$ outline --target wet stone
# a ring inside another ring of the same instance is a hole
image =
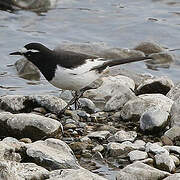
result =
[[[161,140],[163,144],[164,145],[173,145],[173,142],[172,141],[168,136],[164,135],[165,136],[161,136]]]
[[[141,43],[137,45],[134,49],[137,50],[144,52],[146,54],[158,53],[164,51],[164,49],[159,45],[153,42],[141,42]]]
[[[170,156],[173,160],[176,167],[180,165],[180,161],[179,158],[172,154],[170,154]]]
[[[172,175],[171,175],[164,179],[165,180],[176,180],[180,179],[180,173],[176,173]]]
[[[40,80],[40,72],[36,66],[29,61],[24,58],[22,59],[21,59],[15,62],[17,63],[14,64],[15,66],[19,76],[25,79],[32,80]]]
[[[180,147],[178,146],[164,146],[165,149],[171,153],[174,153],[180,155]]]

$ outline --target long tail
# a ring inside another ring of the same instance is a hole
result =
[[[105,62],[101,65],[99,65],[95,67],[94,67],[90,70],[96,70],[100,72],[106,68],[106,67],[110,67],[123,64],[134,62],[141,61],[149,59],[153,59],[151,57],[145,56],[143,57],[132,57],[134,58],[130,57],[132,58],[119,59],[113,60],[109,60]]]

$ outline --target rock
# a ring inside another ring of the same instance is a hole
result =
[[[180,83],[176,83],[178,84],[175,84],[175,86],[171,88],[171,89],[167,94],[166,96],[174,101],[180,97]]]
[[[100,152],[104,150],[104,147],[102,145],[99,145],[95,146],[92,150],[92,152]]]
[[[145,54],[140,51],[128,49],[116,48],[110,48],[108,49],[107,49],[101,52],[101,57],[103,57],[109,59],[120,59],[132,57],[141,57],[141,56],[143,57],[144,55]]]
[[[169,112],[173,103],[173,101],[165,96],[161,94],[145,94],[143,95],[139,95],[137,98],[129,100],[124,106],[121,111],[121,116],[123,119],[124,120],[131,120],[138,121],[142,114],[150,108],[155,106],[159,109]]]
[[[84,93],[84,97],[86,97],[95,100],[100,100],[98,99],[104,100],[109,99],[113,96],[120,92],[122,88],[122,86],[126,86],[124,87],[134,90],[135,88],[135,84],[133,80],[127,77],[120,75],[116,75],[118,76],[113,76],[103,77],[101,78],[103,82],[101,86],[99,88],[95,89],[88,90]]]
[[[18,95],[6,95],[4,96],[0,96],[0,109],[14,113],[18,113],[24,111],[28,107],[26,106],[31,106],[28,99],[28,96]]]
[[[109,155],[114,157],[119,156],[120,156],[125,153],[127,153],[133,150],[145,150],[145,142],[140,140],[137,140],[133,143],[128,141],[122,142],[124,143],[120,143],[112,142],[108,143],[107,148]]]
[[[55,120],[38,115],[32,114],[31,113],[27,114],[23,113],[19,114],[14,114],[3,112],[5,113],[0,113],[0,123],[4,125],[2,126],[0,126],[0,135],[11,136],[18,138],[28,137],[34,140],[37,140],[46,137],[60,137],[62,132],[62,127],[61,123]]]
[[[180,161],[179,158],[174,155],[170,154],[170,156],[173,160],[176,167],[180,165]]]
[[[85,180],[83,179],[90,180],[107,180],[107,179],[98,175],[87,170],[83,168],[79,168],[81,169],[64,169],[52,171],[50,174],[50,176],[49,180]]]
[[[40,106],[44,107],[51,112],[56,114],[60,114],[62,109],[68,104],[63,100],[55,96],[49,95],[34,95],[29,97],[33,102],[39,106]]]
[[[96,132],[92,132],[87,135],[89,138],[95,138],[103,140],[107,138],[110,134],[110,132],[108,131],[94,131]]]
[[[51,8],[55,8],[57,4],[57,1],[45,0],[44,1],[40,0],[36,0],[36,2],[35,2],[32,0],[26,1],[22,0],[16,1],[17,0],[12,0],[12,2],[14,6],[19,8],[21,9],[30,10],[36,12],[47,12],[47,10],[49,10]]]
[[[1,168],[0,175],[0,179],[5,180],[22,180],[26,179],[30,180],[32,179],[36,180],[47,179],[49,175],[49,171],[33,163],[20,163],[12,161],[2,161],[1,159],[0,164],[0,170]]]
[[[143,113],[140,119],[140,126],[141,130],[151,132],[153,132],[151,133],[156,132],[158,133],[162,130],[167,126],[168,122],[169,113],[160,109],[158,109],[154,107],[151,108],[147,110],[147,111]]]
[[[141,162],[134,162],[134,163],[127,166],[121,170],[117,173],[116,180],[155,180],[162,179],[170,175],[170,173],[163,171],[157,169],[145,164]]]
[[[26,151],[28,158],[30,158],[32,161],[49,170],[54,170],[64,168],[62,169],[73,168],[79,168],[79,166],[78,162],[75,157],[73,152],[69,147],[67,144],[62,141],[57,139],[50,138],[43,141],[37,141],[33,143],[29,144],[26,144],[26,145],[27,150]]]
[[[140,84],[136,90],[136,94],[138,95],[143,94],[154,93],[158,93],[166,95],[174,85],[173,81],[167,77],[155,77],[157,78],[149,79],[145,80],[142,84]]]
[[[37,67],[25,58],[21,59],[15,62],[17,63],[14,64],[15,66],[19,76],[25,79],[32,80],[40,80],[40,73]]]
[[[177,98],[174,102],[171,108],[170,114],[171,116],[170,121],[171,127],[176,126],[180,126],[180,98]]]
[[[159,45],[153,42],[143,42],[141,43],[134,48],[136,50],[141,51],[148,55],[148,54],[157,53],[164,51],[164,49]]]
[[[163,134],[168,137],[169,138],[171,139],[169,140],[175,141],[176,140],[180,140],[180,127],[178,126],[174,126],[172,127]]]
[[[146,145],[146,147],[145,151],[150,153],[157,154],[162,154],[166,153],[169,154],[166,148],[164,147],[162,147],[156,143],[152,143],[148,142]]]
[[[15,148],[13,149],[17,152],[21,151],[21,148],[22,150],[25,146],[25,143],[19,141],[15,138],[11,137],[8,137],[4,138],[1,142],[5,143],[12,148]]]
[[[137,136],[137,133],[134,131],[127,131],[127,132],[123,130],[117,132],[112,136],[108,138],[109,143],[110,141],[113,142],[113,141],[116,142],[121,142],[128,141],[133,142]]]
[[[84,142],[73,142],[69,144],[70,148],[72,149],[75,154],[81,155],[83,151],[84,149],[85,151],[88,146],[88,143]]]
[[[180,179],[180,173],[176,173],[172,175],[171,175],[164,179],[162,180],[176,180]]]
[[[162,148],[164,148],[171,153],[174,153],[180,155],[180,147],[178,146],[165,146]]]
[[[73,97],[72,92],[69,90],[62,90],[62,91],[59,96],[59,98],[63,99],[64,101],[69,102]]]
[[[16,153],[15,149],[16,151],[15,147],[14,147],[7,143],[2,141],[0,141],[0,159],[3,160],[8,160],[20,162],[21,161],[21,157],[20,154]]]
[[[164,135],[165,136],[161,136],[161,140],[163,144],[164,145],[173,145],[173,142],[172,141],[168,136]]]
[[[94,113],[96,108],[95,104],[89,99],[87,98],[81,98],[78,100],[80,104],[80,107],[84,110],[89,113]]]
[[[152,60],[147,61],[146,65],[151,69],[155,69],[156,70],[158,68],[168,68],[172,62],[176,61],[175,60],[174,56],[167,52],[162,52],[158,53],[154,53],[149,55],[150,58],[151,56]]]
[[[148,156],[147,152],[139,151],[140,150],[135,150],[130,152],[129,151],[128,156],[131,162],[136,161],[142,160],[148,158]]]
[[[106,103],[104,109],[106,111],[113,111],[118,110],[122,108],[126,102],[127,102],[131,99],[135,98],[136,97],[133,91],[128,88],[127,88],[124,86],[122,86],[120,90],[119,88],[119,92],[110,98]]]
[[[175,167],[176,168],[173,160],[169,155],[169,153],[160,153],[162,154],[157,154],[154,156],[156,165],[157,168],[161,170],[171,172],[171,173],[175,171]]]

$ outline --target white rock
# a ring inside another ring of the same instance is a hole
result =
[[[128,153],[128,157],[130,158],[130,161],[134,162],[132,161],[137,161],[142,160],[148,158],[148,154],[145,152],[137,150],[133,150],[135,151],[132,151]]]

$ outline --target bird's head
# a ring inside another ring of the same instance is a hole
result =
[[[44,59],[44,57],[47,57],[51,52],[52,51],[43,45],[39,43],[30,43],[26,45],[20,50],[15,52],[10,53],[10,55],[21,55],[25,57],[30,61],[35,64],[36,64],[40,61]]]

